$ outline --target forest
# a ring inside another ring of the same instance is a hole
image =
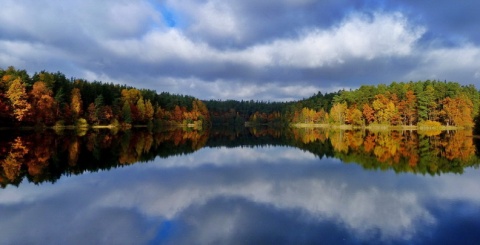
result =
[[[474,126],[480,108],[480,95],[474,85],[463,86],[456,82],[446,82],[426,80],[414,82],[394,82],[389,85],[382,84],[378,85],[364,85],[355,90],[344,90],[336,92],[323,94],[319,92],[308,98],[297,101],[287,102],[239,101],[230,100],[226,101],[205,101],[214,125],[243,125],[246,121],[252,125],[276,125],[281,126],[296,124],[350,125],[354,127],[396,126],[423,127],[432,128],[441,127],[470,128]]]
[[[96,81],[90,82],[82,79],[70,78],[59,72],[54,73],[42,71],[30,77],[25,70],[18,70],[11,66],[5,70],[0,69],[0,127],[15,127],[22,126],[45,127],[73,125],[77,127],[92,125],[109,125],[115,127],[129,127],[133,125],[161,126],[170,125],[209,125],[222,126],[267,125],[276,127],[297,124],[350,125],[357,128],[381,126],[420,127],[445,127],[472,128],[480,108],[480,94],[474,85],[461,85],[456,82],[451,82],[430,80],[413,82],[393,82],[388,85],[364,85],[357,89],[323,94],[319,92],[308,98],[296,101],[287,102],[219,100],[202,101],[191,96],[173,94],[151,90],[134,88],[129,86]]]
[[[158,94],[155,90],[139,89],[123,85],[103,83],[96,81],[90,82],[82,79],[68,78],[60,72],[53,73],[42,71],[30,77],[25,70],[18,70],[10,66],[7,70],[0,69],[0,127],[20,127],[25,126],[44,127],[73,125],[80,127],[91,125],[109,125],[115,127],[129,127],[133,125],[178,125],[210,123],[208,110],[203,102],[191,96],[176,95],[165,92]]]
[[[292,102],[275,102],[255,101],[251,100],[247,101],[225,100],[227,101],[214,100],[204,101],[210,113],[210,117],[213,125],[234,125],[243,127],[247,121],[253,125],[283,125],[285,120],[283,112],[285,107]]]
[[[416,82],[394,82],[389,85],[382,84],[375,86],[362,86],[358,89],[348,91],[344,90],[337,93],[324,95],[318,94],[304,101],[295,104],[288,108],[286,116],[291,123],[338,124],[344,124],[356,126],[382,125],[405,126],[425,126],[429,127],[446,126],[452,126],[470,128],[474,126],[474,120],[478,114],[480,103],[480,94],[473,85],[464,86],[454,82],[446,82],[425,80]],[[317,100],[323,103],[310,103]]]

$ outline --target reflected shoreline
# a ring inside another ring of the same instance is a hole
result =
[[[60,134],[50,130],[39,133],[28,131],[23,131],[12,133],[6,132],[0,141],[0,184],[3,188],[9,185],[18,185],[25,179],[32,183],[54,182],[66,175],[75,175],[109,169],[132,164],[153,161],[156,157],[165,158],[173,156],[190,154],[204,147],[212,148],[223,147],[231,148],[238,147],[288,146],[309,152],[320,158],[336,158],[347,164],[357,164],[368,170],[392,170],[397,173],[407,173],[435,175],[446,173],[463,173],[465,167],[478,167],[480,161],[477,154],[478,144],[471,131],[426,131],[420,132],[407,130],[401,131],[377,131],[327,130],[319,128],[285,128],[277,129],[265,127],[261,128],[213,128],[205,131],[177,128],[160,132],[152,132],[145,129],[135,129],[124,131],[111,131],[107,129],[82,131],[65,130]]]

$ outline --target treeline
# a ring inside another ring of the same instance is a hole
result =
[[[191,96],[175,95],[164,92],[158,94],[155,90],[137,89],[129,86],[95,81],[91,82],[81,79],[67,78],[61,73],[39,72],[30,77],[25,70],[18,70],[10,66],[7,70],[0,69],[0,126],[54,126],[75,125],[79,126],[94,125],[136,125],[206,123],[210,123],[210,116],[207,108],[203,102]]]
[[[375,125],[386,126],[414,126],[437,127],[441,126],[474,127],[474,121],[478,115],[480,104],[480,95],[478,90],[472,85],[465,86],[455,82],[447,82],[426,80],[415,82],[394,82],[389,85],[382,84],[378,85],[365,85],[355,90],[344,90],[332,93],[318,93],[309,98],[292,102],[276,102],[236,101],[232,100],[224,101],[204,101],[209,109],[213,124],[220,125],[243,125],[246,121],[253,124],[276,125],[285,125],[293,123],[352,125],[358,127]]]
[[[290,110],[287,116],[292,123],[344,124],[357,126],[380,125],[414,125],[437,126],[443,125],[447,126],[470,127],[474,126],[474,119],[478,114],[480,103],[480,94],[473,85],[463,86],[455,82],[426,81],[401,83],[394,82],[389,85],[381,84],[377,86],[362,86],[357,90],[343,91],[333,94],[317,95],[305,101],[320,100],[321,102],[314,105],[303,105],[304,102],[299,102],[294,105],[294,111]]]
[[[320,92],[306,99],[303,99],[288,105],[285,110],[285,118],[291,123],[296,123],[308,121],[308,119],[317,119],[313,121],[319,122],[319,118],[325,114],[321,112],[327,112],[331,110],[333,104],[332,102],[335,97],[340,94],[340,90],[339,92],[327,93],[324,94]],[[313,113],[319,113],[315,116],[318,118],[311,118]]]
[[[281,126],[288,125],[289,123],[301,121],[298,112],[301,112],[304,107],[314,111],[329,111],[332,106],[332,100],[338,93],[329,93],[323,94],[319,92],[310,98],[309,98],[291,102],[280,102],[258,101],[251,100],[247,101],[228,100],[224,101],[218,100],[214,100],[204,101],[208,108],[210,113],[210,117],[213,125],[231,125],[244,126],[246,121],[252,125],[270,125]]]
[[[128,126],[133,125],[197,124],[230,125],[243,126],[247,122],[253,125],[273,125],[280,126],[292,123],[353,125],[359,127],[372,125],[425,126],[431,127],[442,126],[472,127],[479,111],[480,103],[480,94],[473,85],[464,86],[454,82],[429,81],[407,82],[362,86],[358,89],[324,94],[320,92],[309,98],[293,102],[280,102],[220,100],[201,101],[191,96],[176,95],[163,92],[159,94],[155,90],[139,89],[123,85],[103,83],[98,81],[91,82],[81,79],[67,78],[61,73],[39,72],[30,77],[25,70],[16,70],[13,66],[5,70],[0,69],[0,126],[6,127],[19,126],[54,126],[75,125],[79,127],[94,125]]]
[[[262,124],[279,125],[286,120],[284,120],[284,111],[286,107],[291,102],[275,102],[255,101],[251,100],[247,101],[225,100],[227,101],[214,100],[204,101],[210,112],[210,117],[213,125],[234,125],[243,126],[247,122],[255,124]]]

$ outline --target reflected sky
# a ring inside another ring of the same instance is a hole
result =
[[[10,186],[0,191],[0,229],[2,233],[0,244],[293,244],[317,243],[330,244],[414,244],[431,243],[442,244],[480,241],[480,194],[480,171],[476,169],[466,169],[464,174],[446,174],[439,176],[428,176],[364,170],[357,164],[344,164],[336,159],[318,159],[313,154],[289,147],[235,148],[204,148],[190,155],[177,156],[100,172],[61,178],[57,183],[36,185],[25,181],[18,187]]]

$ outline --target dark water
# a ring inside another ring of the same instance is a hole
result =
[[[480,172],[476,146],[470,132],[427,132],[420,134],[413,132],[328,132],[316,130],[296,130],[250,129],[237,131],[215,130],[204,132],[178,130],[160,133],[141,131],[111,134],[107,131],[81,133],[67,132],[60,136],[50,132],[39,134],[4,134],[0,143],[0,218],[0,244],[480,244]]]

